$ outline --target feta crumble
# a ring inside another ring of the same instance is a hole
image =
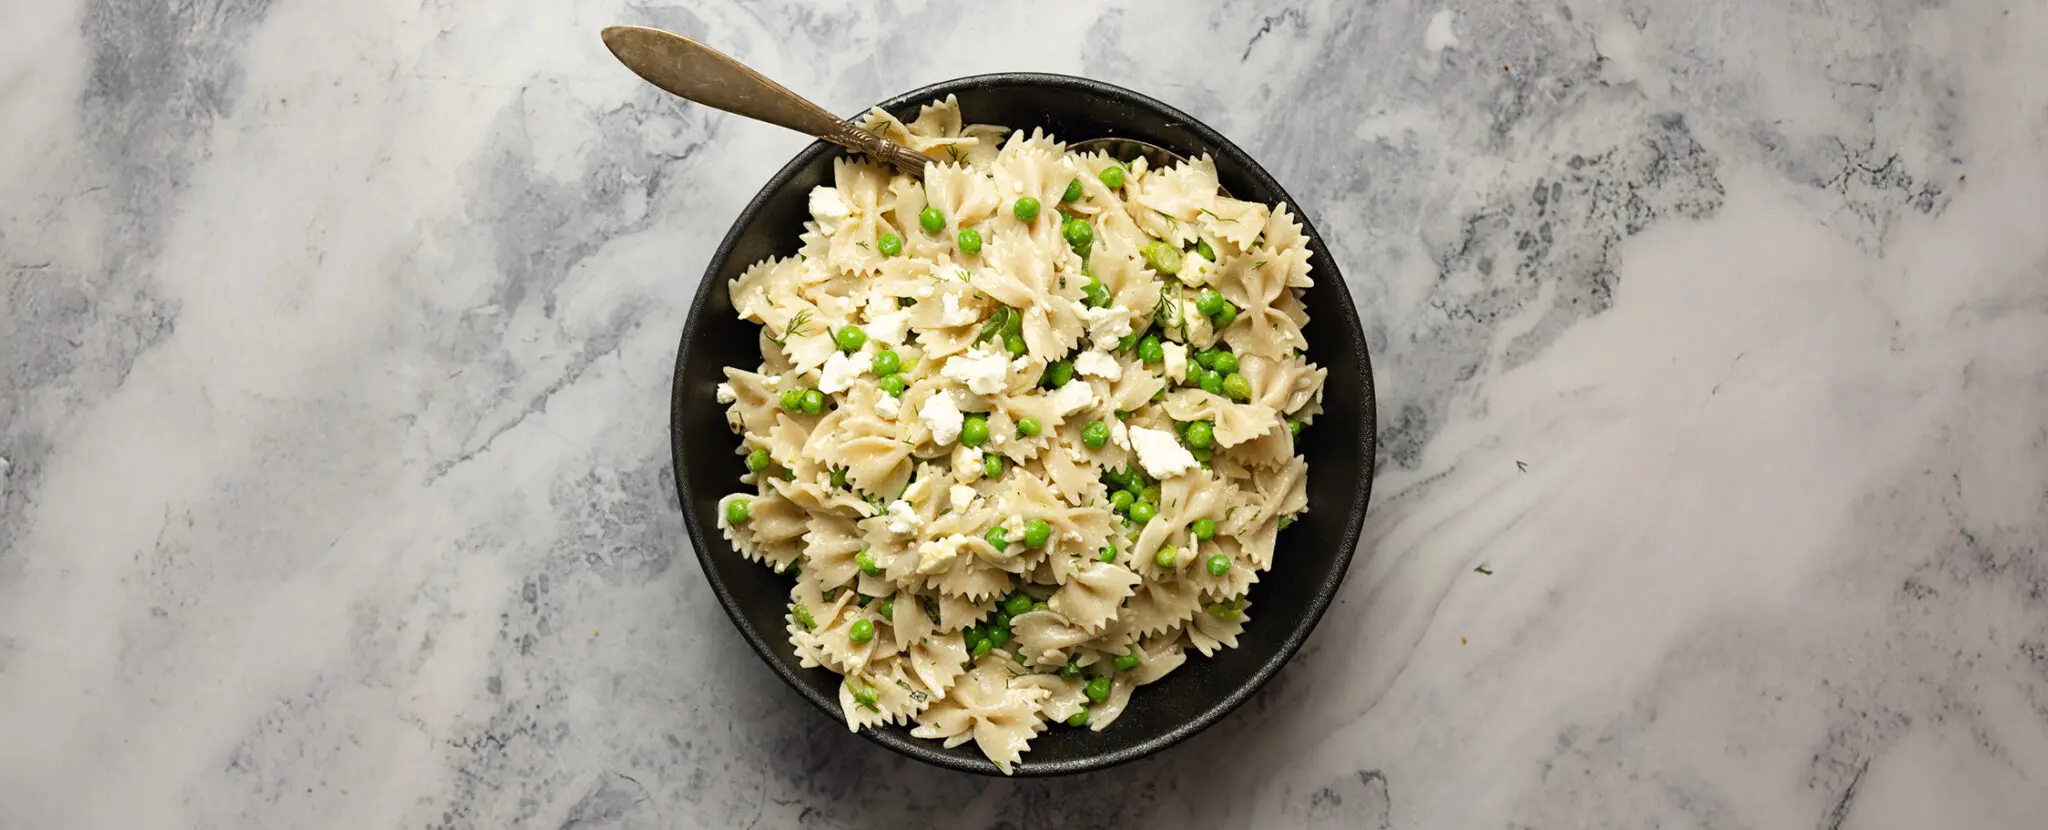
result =
[[[857,379],[869,369],[871,360],[864,355],[857,353],[852,355],[839,351],[834,351],[823,367],[818,389],[825,394],[835,395],[845,391]]]
[[[946,361],[940,372],[943,377],[959,381],[977,395],[991,395],[1003,390],[1007,385],[1010,362],[1008,355],[1004,352],[976,346],[967,353],[955,356]]]
[[[853,211],[834,187],[818,186],[811,190],[809,196],[809,211],[823,233],[828,236],[835,234],[851,215]]]
[[[1090,351],[1082,353],[1076,357],[1073,363],[1076,372],[1083,377],[1097,377],[1114,382],[1122,377],[1122,365],[1112,356],[1103,352]]]
[[[1189,451],[1181,445],[1171,432],[1143,427],[1134,427],[1129,430],[1130,438],[1141,464],[1149,475],[1162,480],[1183,474],[1197,467],[1197,461]]]
[[[933,443],[941,446],[954,442],[960,434],[964,421],[964,417],[950,395],[943,393],[931,395],[920,407],[918,415],[920,421],[931,431]]]
[[[1187,366],[1188,356],[1186,347],[1180,343],[1168,341],[1162,344],[1164,355],[1164,370],[1168,379],[1176,381],[1184,379],[1187,374]]]

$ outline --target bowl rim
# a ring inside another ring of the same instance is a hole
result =
[[[1362,392],[1363,422],[1355,449],[1365,468],[1347,509],[1335,571],[1314,591],[1294,627],[1248,679],[1186,721],[1149,740],[1075,758],[1034,763],[1027,754],[1007,777],[1047,777],[1102,770],[1152,755],[1182,742],[1225,718],[1269,683],[1303,646],[1331,605],[1353,562],[1376,473],[1377,411],[1374,378],[1362,325],[1349,290],[1340,290],[1332,322],[1352,330]],[[788,686],[837,723],[843,719],[838,700],[814,689],[775,650],[782,640],[765,637],[743,615],[714,562],[707,542],[725,543],[722,536],[708,535],[691,507],[694,495],[684,471],[680,413],[686,404],[684,374],[691,357],[692,336],[709,313],[711,293],[723,283],[718,276],[746,229],[780,189],[819,157],[843,151],[838,146],[820,140],[811,143],[778,169],[741,210],[707,262],[682,331],[672,382],[670,424],[672,472],[688,536],[702,572],[725,613],[755,652]],[[1255,158],[1210,126],[1161,101],[1120,86],[1089,78],[1055,73],[1001,72],[958,77],[902,92],[872,106],[891,111],[936,100],[974,88],[1030,86],[1103,95],[1157,114],[1196,135],[1211,153],[1231,153],[1245,161],[1249,174],[1269,185],[1290,208],[1309,239],[1322,247],[1341,283],[1341,269],[1334,269],[1335,258],[1304,209]],[[937,743],[878,729],[860,729],[856,734],[907,757],[949,770],[1004,777],[994,763],[982,756],[960,756],[940,750]]]

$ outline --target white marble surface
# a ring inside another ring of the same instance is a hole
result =
[[[2048,8],[2039,2],[1569,0],[1562,3],[703,3],[185,0],[0,0],[0,274],[0,828],[295,827],[1393,827],[2040,828],[2048,823],[2048,52]],[[802,140],[666,100],[611,64],[595,31],[620,21],[697,33],[842,112],[934,79],[1009,68],[1076,72],[1139,88],[1203,117],[1265,159],[1334,243],[1377,350],[1384,456],[1367,538],[1339,602],[1305,651],[1255,703],[1164,756],[1078,780],[999,782],[916,767],[820,718],[747,653],[703,585],[673,504],[664,425],[675,338],[709,248],[750,193]]]

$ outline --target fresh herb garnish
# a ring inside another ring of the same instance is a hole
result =
[[[793,317],[785,328],[784,333],[780,338],[771,337],[770,340],[780,346],[786,345],[789,338],[805,336],[809,333],[807,328],[812,316],[811,310],[806,309],[800,311]]]
[[[1518,460],[1515,462],[1519,472],[1527,473],[1528,469],[1528,465],[1522,461]]]
[[[1495,573],[1485,565],[1480,565],[1475,568],[1475,571],[1484,575],[1492,575]]]

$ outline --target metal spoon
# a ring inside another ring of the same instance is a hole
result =
[[[683,98],[730,113],[792,129],[889,163],[899,170],[921,180],[928,158],[909,148],[868,131],[855,122],[841,119],[730,57],[689,38],[669,32],[637,26],[611,26],[602,31],[603,42],[625,66],[655,86]],[[1161,146],[1126,138],[1097,138],[1069,145],[1072,152],[1103,152],[1125,163],[1143,156],[1155,170],[1182,162],[1187,159]]]

